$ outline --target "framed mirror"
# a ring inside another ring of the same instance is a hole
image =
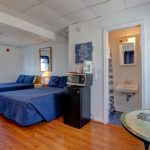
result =
[[[129,37],[131,38],[127,38],[123,40],[121,40],[120,49],[120,65],[135,65],[136,63],[136,57],[135,42],[135,37]]]
[[[39,50],[40,64],[40,71],[43,72],[47,71],[51,72],[52,70],[52,47],[46,47],[44,48],[40,48]]]

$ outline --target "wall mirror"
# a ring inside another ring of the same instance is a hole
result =
[[[52,69],[52,47],[48,47],[44,48],[40,48],[39,50],[40,62],[40,70],[41,72],[50,71],[51,73]]]
[[[135,65],[136,63],[136,58],[135,43],[135,37],[130,38],[122,39],[120,42],[120,65]]]

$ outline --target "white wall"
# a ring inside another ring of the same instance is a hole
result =
[[[23,57],[22,62],[23,60],[22,67],[22,73],[25,74],[29,74],[42,75],[42,73],[40,71],[39,51],[40,48],[48,47],[52,47],[53,48],[52,57],[53,64],[52,69],[53,67],[52,74],[53,75],[66,75],[66,74],[68,71],[68,45],[67,43],[63,43],[59,42],[59,43],[52,42],[50,43],[46,43],[33,46],[26,47],[22,48],[22,53]]]
[[[149,59],[150,55],[150,41],[149,43],[150,35],[150,16],[149,18],[150,10],[150,4],[148,4],[140,7],[132,8],[122,11],[119,13],[113,13],[107,16],[102,17],[95,20],[83,23],[72,25],[69,28],[69,69],[72,70],[72,68],[76,68],[75,62],[74,59],[74,44],[84,42],[90,41],[93,42],[94,46],[95,56],[95,62],[97,70],[97,80],[93,83],[92,90],[92,114],[94,115],[95,119],[96,120],[100,121],[104,121],[104,114],[103,116],[104,108],[104,89],[103,82],[104,78],[103,55],[103,29],[114,26],[132,22],[140,20],[144,21],[145,30],[144,35],[145,33],[145,39],[143,45],[145,48],[145,52],[142,52],[142,55],[144,55],[143,65],[144,79],[146,81],[144,87],[144,94],[143,92],[145,103],[143,106],[146,108],[150,108],[150,100],[149,102],[150,94],[150,67],[149,69],[150,63]],[[83,32],[77,32],[76,29],[79,26],[83,28]]]
[[[117,30],[115,31],[109,32],[109,45],[112,58],[113,73],[114,89],[114,96],[115,108],[117,111],[124,112],[129,111],[135,109],[139,109],[142,107],[141,86],[141,58],[140,39],[140,27],[137,27],[133,28],[129,28],[121,30]],[[129,37],[134,37],[136,38],[135,47],[135,65],[120,65],[120,51],[119,46],[121,38],[122,39],[128,38]],[[119,83],[124,83],[125,81],[126,80],[130,81],[133,83],[137,84],[138,88],[138,90],[135,95],[132,96],[128,102],[126,99],[126,95],[116,91],[115,88]]]
[[[102,66],[103,68],[102,55],[102,47],[101,49],[102,42],[101,40],[102,32],[100,28],[98,28],[94,25],[86,24],[81,24],[82,27],[83,25],[84,31],[82,32],[78,32],[76,31],[76,27],[78,27],[78,25],[74,25],[69,27],[69,71],[74,69],[75,70],[81,66],[75,65],[75,44],[85,42],[93,42],[94,54],[94,59],[93,61],[94,67],[96,70],[97,75],[93,78],[97,79],[93,81],[93,85],[91,89],[91,111],[95,119],[95,120],[102,121],[103,121],[103,84],[103,71]]]
[[[20,73],[21,69],[21,54],[20,49],[12,47],[4,46],[0,45],[0,83],[12,82],[16,81],[17,77]],[[9,48],[10,50],[10,52],[6,52],[6,48]]]

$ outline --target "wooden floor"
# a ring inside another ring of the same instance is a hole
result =
[[[139,141],[132,136],[127,133],[122,127],[111,125],[105,125],[94,122],[91,121],[91,122],[87,124],[84,128],[80,129],[76,129],[71,127],[64,124],[63,123],[63,118],[61,117],[53,121],[48,123],[44,123],[28,127],[21,127],[10,121],[4,117],[0,115],[0,150],[144,150],[144,148],[143,143]]]

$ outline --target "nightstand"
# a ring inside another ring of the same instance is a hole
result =
[[[43,87],[43,84],[41,83],[36,83],[35,85],[34,83],[34,88],[39,88]]]
[[[48,85],[47,84],[43,84],[43,87],[48,87]]]

